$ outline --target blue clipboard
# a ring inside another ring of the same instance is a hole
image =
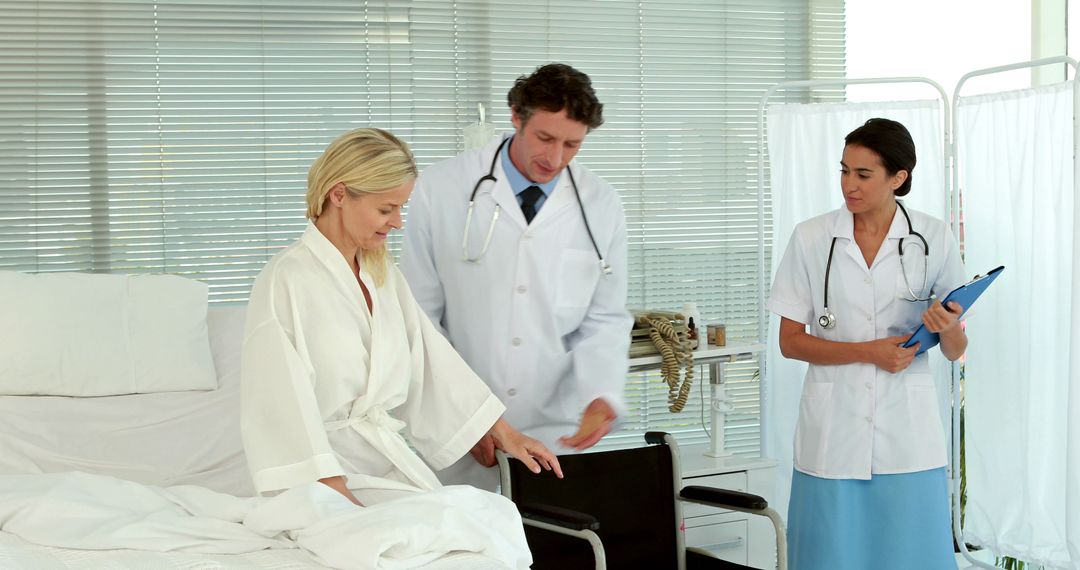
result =
[[[963,308],[962,318],[979,297],[1000,274],[1005,266],[1000,266],[981,276],[977,276],[969,282],[955,289],[947,295],[942,304],[954,301],[960,304]],[[908,340],[903,344],[904,348],[910,347],[917,343],[921,343],[917,355],[939,344],[940,340],[939,334],[930,332],[924,325],[920,325]]]

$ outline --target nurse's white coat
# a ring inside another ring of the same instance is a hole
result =
[[[905,370],[893,375],[871,364],[810,365],[805,378],[795,439],[795,469],[823,478],[869,479],[872,474],[906,473],[942,467],[947,462],[944,431],[940,418],[935,386],[928,362],[928,353],[921,354]],[[898,207],[887,235],[869,269],[853,236],[853,216],[845,207],[800,223],[795,229],[776,274],[767,306],[771,312],[808,326],[808,333],[823,339],[842,342],[859,342],[913,333],[929,303],[901,300],[910,296],[901,269],[898,251],[900,239],[904,237],[908,278],[921,296],[924,270],[921,241],[908,233],[908,225]],[[965,281],[958,247],[946,223],[908,207],[913,229],[923,234],[929,245],[926,270],[926,286],[941,298]],[[832,238],[837,237],[829,282],[829,306],[838,321],[834,329],[825,329],[817,323],[824,310],[825,272]]]

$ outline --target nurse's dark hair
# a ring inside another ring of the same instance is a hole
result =
[[[902,170],[907,172],[907,179],[893,192],[897,196],[905,196],[911,191],[912,172],[916,164],[916,154],[914,142],[908,130],[901,123],[888,119],[872,117],[845,137],[845,146],[856,145],[869,149],[878,155],[889,176],[893,176]]]
[[[603,106],[597,98],[588,75],[568,65],[559,63],[552,63],[538,67],[531,75],[518,77],[508,94],[508,105],[518,116],[524,125],[537,109],[555,113],[565,109],[568,118],[584,124],[591,130],[600,127],[603,122],[602,112]]]

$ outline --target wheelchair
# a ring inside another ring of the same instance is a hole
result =
[[[645,435],[646,447],[559,456],[565,479],[559,480],[551,471],[533,475],[520,461],[510,461],[505,454],[498,453],[502,493],[516,504],[521,514],[534,560],[533,569],[571,570],[584,568],[710,570],[746,569],[750,567],[719,559],[706,550],[684,546],[682,503],[688,502],[769,517],[776,533],[777,569],[786,570],[786,538],[781,518],[762,497],[746,493],[699,486],[682,486],[677,442],[670,434],[650,431]]]

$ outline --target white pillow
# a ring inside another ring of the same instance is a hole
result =
[[[0,395],[29,395],[97,396],[189,390],[211,390],[218,385],[210,349],[207,328],[207,285],[173,275],[124,275],[65,273],[34,274],[0,271]]]

